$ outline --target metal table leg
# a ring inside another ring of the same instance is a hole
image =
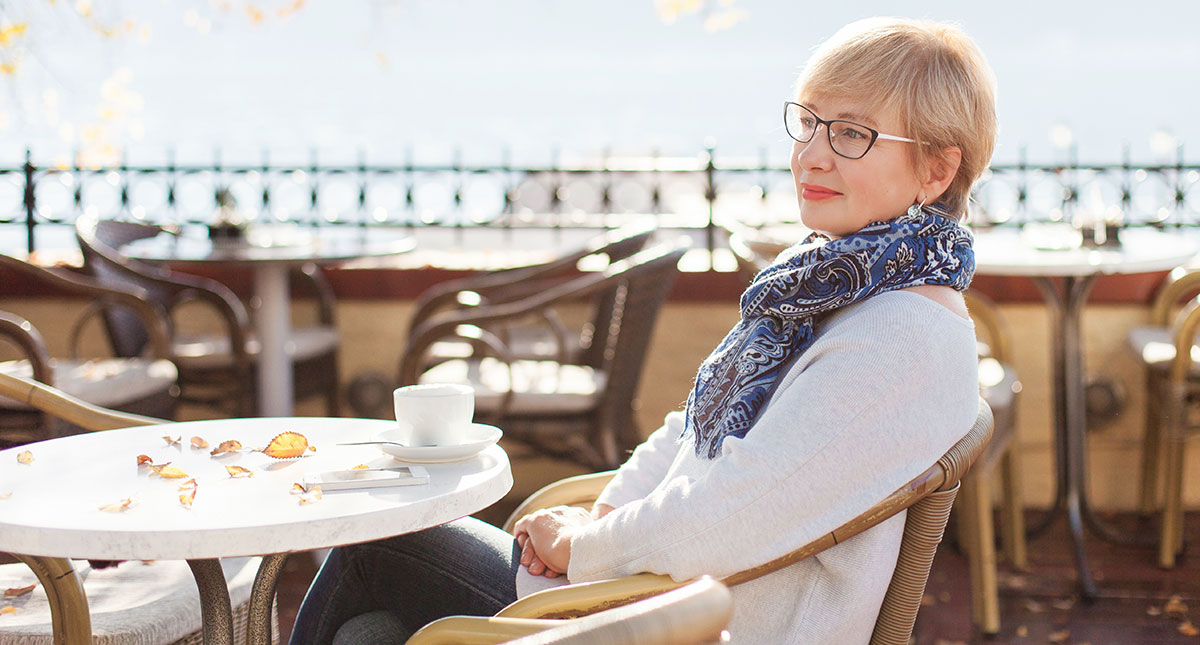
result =
[[[233,645],[233,627],[231,603],[225,578],[219,559],[188,560],[188,562],[198,587],[201,603],[203,631],[203,642],[207,645]]]
[[[288,553],[264,555],[253,584],[250,600],[247,630],[247,645],[270,645],[272,641],[272,626],[271,619],[277,584],[289,554]]]

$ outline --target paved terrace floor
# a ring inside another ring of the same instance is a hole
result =
[[[1088,541],[1088,551],[1102,595],[1093,603],[1082,603],[1075,591],[1072,558],[1064,520],[1059,520],[1045,533],[1029,541],[1030,572],[1014,573],[1002,562],[1000,568],[1002,631],[996,637],[984,638],[974,628],[971,617],[967,561],[950,538],[943,543],[936,558],[914,635],[916,645],[961,645],[975,643],[1130,645],[1139,644],[1200,643],[1189,617],[1189,607],[1196,609],[1195,620],[1200,627],[1200,558],[1195,544],[1173,572],[1157,569],[1155,548],[1115,546],[1093,539]],[[513,456],[517,483],[513,494],[476,516],[499,525],[525,494],[544,483],[582,471],[552,460],[522,458],[520,446],[505,446]],[[291,629],[295,613],[316,568],[310,557],[291,557],[279,585],[280,624],[285,640]],[[1154,525],[1142,525],[1132,514],[1106,518],[1126,528],[1154,532]],[[1200,514],[1192,513],[1188,519],[1186,535],[1200,535]],[[1031,510],[1026,521],[1031,525],[1041,514]]]

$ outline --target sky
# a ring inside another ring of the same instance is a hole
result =
[[[538,163],[611,153],[695,156],[709,142],[721,158],[766,158],[785,165],[789,146],[781,125],[781,102],[790,96],[794,78],[814,46],[849,21],[873,15],[900,15],[956,21],[975,38],[996,71],[1001,134],[994,162],[1014,162],[1023,148],[1030,162],[1061,161],[1069,139],[1084,162],[1120,162],[1126,145],[1135,164],[1173,159],[1176,142],[1200,147],[1195,107],[1200,99],[1199,3],[1148,0],[1131,5],[1104,1],[1081,5],[1053,0],[970,3],[952,1],[814,3],[797,1],[735,0],[746,17],[728,29],[709,33],[701,15],[683,15],[669,25],[659,17],[653,0],[310,0],[283,18],[295,0],[257,0],[266,20],[249,20],[245,0],[132,0],[97,2],[88,20],[78,16],[81,0],[0,2],[0,20],[26,20],[29,50],[16,75],[0,76],[0,163],[17,164],[30,146],[39,164],[69,160],[84,136],[102,136],[132,164],[164,162],[170,149],[178,163],[222,161],[236,163],[272,163],[320,163],[425,161],[497,162]],[[120,25],[122,34],[102,39],[87,24]]]

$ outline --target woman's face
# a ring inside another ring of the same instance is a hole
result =
[[[826,126],[819,126],[809,143],[793,142],[791,169],[796,186],[802,221],[806,227],[837,238],[852,234],[871,222],[891,219],[902,214],[917,201],[921,186],[910,157],[912,143],[878,139],[862,159],[849,159],[838,155],[830,148]],[[823,119],[843,119],[871,127],[881,133],[905,137],[897,114],[866,111],[859,102],[820,95],[802,94],[798,101]]]

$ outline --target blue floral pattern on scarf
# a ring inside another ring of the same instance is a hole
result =
[[[697,456],[712,459],[718,456],[725,437],[744,437],[751,429],[792,359],[805,351],[815,341],[814,321],[817,317],[883,292],[921,285],[945,285],[961,291],[967,289],[975,269],[972,233],[932,206],[912,214],[907,213],[888,221],[872,223],[846,238],[814,243],[815,235],[782,253],[774,264],[760,272],[741,297],[741,319],[700,366],[695,384],[686,404],[684,438],[693,437]]]

